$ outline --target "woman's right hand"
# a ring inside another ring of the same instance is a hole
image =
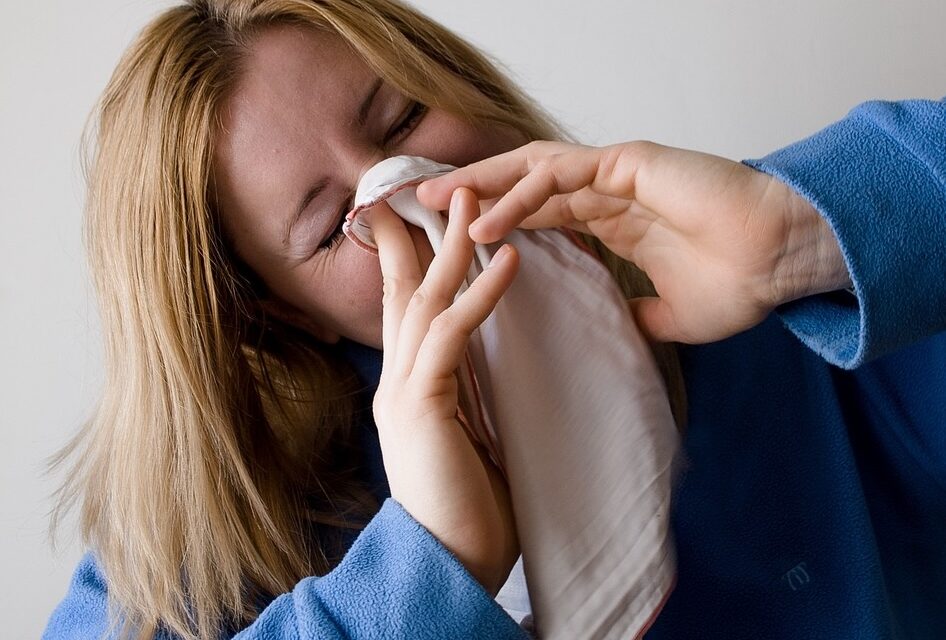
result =
[[[515,277],[519,256],[509,244],[496,253],[491,264],[455,302],[454,298],[467,273],[473,257],[473,244],[468,235],[468,226],[478,216],[479,202],[469,189],[457,189],[450,202],[450,216],[442,250],[434,259],[425,275],[405,223],[383,202],[369,213],[383,273],[383,361],[381,377],[373,408],[392,497],[459,559],[471,574],[494,596],[505,581],[519,553],[509,494],[501,474],[469,438],[457,418],[458,386],[455,372],[462,362],[470,334],[486,319]]]
[[[637,297],[630,302],[638,326],[652,341],[709,342],[725,338],[760,323],[777,305],[809,295],[850,286],[850,279],[837,238],[824,218],[802,197],[770,175],[721,157],[644,142],[630,142],[598,148],[555,142],[536,142],[462,168],[419,185],[417,198],[429,208],[442,209],[450,193],[460,187],[471,187],[481,200],[500,199],[470,230],[477,242],[494,242],[518,226],[526,228],[567,227],[595,235],[616,254],[638,265],[652,281],[659,297]]]

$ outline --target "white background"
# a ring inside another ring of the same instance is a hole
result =
[[[492,54],[535,98],[587,143],[604,143],[640,138],[709,151],[737,159],[762,155],[839,119],[855,104],[871,98],[940,97],[946,94],[946,3],[942,0],[718,0],[584,0],[580,1],[422,0],[414,4]],[[148,18],[168,2],[104,0],[27,2],[3,0],[0,27],[0,386],[0,637],[15,639],[38,637],[51,610],[64,594],[80,549],[72,538],[54,552],[45,536],[54,478],[43,477],[44,462],[92,411],[102,377],[98,324],[83,261],[80,227],[82,184],[78,162],[78,143],[84,120],[126,44]]]

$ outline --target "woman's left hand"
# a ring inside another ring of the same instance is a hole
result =
[[[426,272],[406,225],[384,202],[375,206],[370,213],[383,277],[383,360],[381,376],[373,407],[391,496],[450,551],[491,594],[495,595],[507,578],[520,553],[508,485],[480,446],[472,441],[458,419],[458,384],[455,372],[462,365],[470,335],[487,318],[515,277],[519,257],[512,245],[499,250],[488,267],[457,297],[473,259],[473,244],[468,235],[468,225],[480,213],[475,195],[467,190],[457,190],[442,247]]]
[[[724,158],[645,142],[632,142],[600,148],[553,142],[534,142],[515,150],[470,165],[421,184],[416,195],[429,208],[445,209],[454,189],[468,186],[482,201],[502,196],[470,229],[470,237],[480,242],[494,242],[518,226],[525,228],[567,227],[598,236],[611,250],[646,271],[659,296],[632,299],[631,307],[640,330],[651,340],[699,343],[723,339],[760,323],[778,304],[808,295],[850,286],[849,276],[835,236],[817,210],[787,186],[768,175]]]

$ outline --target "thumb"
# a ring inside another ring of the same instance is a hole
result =
[[[640,297],[628,300],[628,306],[638,327],[647,340],[651,342],[661,342],[680,341],[679,333],[674,316],[669,304],[660,297]]]

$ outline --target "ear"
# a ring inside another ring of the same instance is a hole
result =
[[[341,335],[317,323],[305,314],[292,305],[283,301],[274,299],[268,299],[260,302],[265,313],[283,322],[305,331],[321,342],[328,344],[334,344],[340,341]]]

